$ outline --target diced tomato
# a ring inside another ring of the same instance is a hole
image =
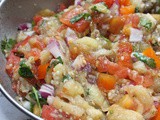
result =
[[[140,21],[140,17],[137,15],[132,15],[131,19],[132,21],[132,27],[137,28]]]
[[[15,56],[13,52],[12,51],[8,57],[7,56],[6,70],[9,76],[12,76],[13,72],[15,72],[15,71],[18,67],[19,66],[20,58],[16,56]]]
[[[132,63],[131,54],[133,50],[132,49],[132,44],[129,42],[120,42],[118,46],[119,49],[118,50],[117,57],[118,59],[117,63],[122,66],[132,69],[133,65]]]
[[[40,65],[38,68],[38,79],[44,79],[46,75],[47,69],[49,65],[50,64],[43,64],[45,65]]]
[[[95,4],[100,2],[104,2],[109,8],[112,6],[115,1],[116,0],[94,0],[93,4],[94,3]]]
[[[69,11],[65,13],[64,13],[60,19],[61,22],[67,26],[72,28],[78,32],[82,32],[86,31],[86,30],[89,26],[90,22],[83,19],[82,19],[78,21],[73,24],[70,22],[71,19],[79,14],[83,13],[84,12],[84,8],[80,6],[76,6],[78,7],[74,8]]]
[[[125,18],[123,17],[117,16],[119,17],[115,17],[110,20],[110,22],[109,31],[114,34],[119,34],[120,32],[123,28],[125,24]]]
[[[39,24],[37,23],[43,19],[42,16],[37,15],[35,16],[34,16],[33,20],[35,24],[35,25]]]
[[[123,6],[127,6],[131,4],[130,0],[118,0],[118,1],[121,7],[123,4]]]
[[[67,26],[63,24],[63,25],[60,26],[57,31],[60,32],[66,29],[67,27]]]
[[[65,112],[61,112],[53,107],[48,105],[43,105],[42,112],[42,118],[45,120],[64,120],[71,119],[71,115],[66,114]]]
[[[102,73],[101,72],[98,76],[98,78],[97,83],[99,88],[105,91],[108,90],[110,90],[114,88],[116,83],[116,78],[113,76],[108,74]]]
[[[157,112],[156,115],[150,120],[160,120],[160,106],[158,106]]]
[[[133,5],[129,5],[131,6],[124,6],[120,7],[120,14],[122,15],[126,15],[133,14],[135,11],[135,6]]]
[[[25,57],[28,58],[32,56],[33,58],[34,56],[34,60],[37,61],[40,57],[40,52],[42,51],[38,50],[40,49],[35,48],[31,49],[31,51],[25,54]]]

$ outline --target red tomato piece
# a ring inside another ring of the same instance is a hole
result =
[[[32,56],[32,58],[33,56],[35,61],[37,61],[40,57],[40,52],[42,51],[36,48],[32,48],[34,49],[31,49],[31,51],[25,54],[25,57],[28,58]]]
[[[131,4],[130,0],[118,0],[118,1],[121,7],[123,4],[123,6],[127,6]]]
[[[72,9],[69,11],[63,14],[61,18],[60,19],[61,22],[67,26],[72,28],[78,32],[84,32],[89,26],[90,22],[83,19],[82,19],[78,21],[73,24],[70,22],[71,19],[79,14],[83,13],[84,12],[84,8],[80,6],[76,6],[78,7]]]
[[[48,105],[43,105],[42,112],[42,118],[45,120],[67,120],[71,119],[71,115],[66,114],[65,112],[61,112],[53,107]]]
[[[34,16],[33,20],[35,24],[35,25],[39,24],[37,23],[43,19],[42,16],[37,15],[35,16]]]
[[[104,2],[109,8],[112,6],[115,1],[116,0],[94,0],[93,4],[94,3],[95,4],[100,2]]]

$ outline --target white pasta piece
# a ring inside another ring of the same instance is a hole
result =
[[[18,49],[19,52],[26,53],[30,51],[31,49],[30,45],[28,43],[23,46],[19,46]]]
[[[65,112],[71,114],[75,116],[80,117],[85,113],[85,110],[82,108],[75,105],[73,105],[69,103],[67,103],[62,100],[58,97],[55,97],[52,104],[56,109],[60,109]]]
[[[76,81],[72,80],[69,80],[68,82],[67,80],[63,86],[62,91],[66,94],[73,97],[75,96],[84,94],[84,90],[81,84]]]
[[[144,63],[140,61],[138,61],[133,64],[133,69],[139,72],[139,73],[143,73],[142,74],[147,72],[147,68],[146,68]]]
[[[118,105],[114,104],[115,105],[110,106],[108,110],[107,116],[107,120],[145,120],[141,114],[132,110],[128,110],[123,108]]]
[[[104,118],[104,116],[102,112],[101,111],[94,108],[88,108],[86,111],[87,115],[91,117],[92,118],[94,119],[92,120],[100,120]]]
[[[128,86],[127,89],[128,94],[133,96],[139,100],[143,105],[145,109],[143,110],[145,111],[151,109],[151,108],[153,104],[153,99],[151,95],[150,94],[147,89],[140,85],[136,85],[138,86]]]
[[[49,51],[47,50],[43,50],[40,54],[40,56],[41,64],[45,64],[49,62],[50,61],[52,57]]]
[[[109,105],[108,104],[107,99],[105,99],[101,92],[96,85],[91,85],[89,88],[89,96],[88,94],[89,99],[92,103],[106,111],[106,109],[107,109]]]
[[[95,50],[98,49],[99,45],[98,41],[97,40],[90,37],[85,37],[78,39],[74,42],[78,45],[78,47],[86,48],[84,49],[89,51],[91,50]]]
[[[64,65],[60,64],[59,64],[55,66],[53,70],[54,72],[52,74],[54,79],[58,81],[62,81],[63,77],[66,73],[66,69]]]

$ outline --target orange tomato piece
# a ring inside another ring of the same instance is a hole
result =
[[[156,56],[156,54],[154,50],[150,47],[146,49],[143,51],[143,53],[144,55],[151,58],[155,60],[156,66],[158,68],[160,68],[160,60],[158,56]]]
[[[133,14],[135,11],[135,6],[133,5],[129,5],[131,6],[124,6],[120,7],[120,14],[122,15],[126,15]]]
[[[121,7],[123,4],[123,6],[127,6],[131,4],[130,0],[118,0],[118,1]]]
[[[119,17],[115,17],[111,19],[109,24],[110,26],[109,27],[109,31],[114,34],[119,34],[120,32],[123,28],[125,24],[125,18],[123,17],[117,16]]]
[[[42,16],[37,15],[33,17],[33,20],[36,26],[38,23],[38,22],[42,20]]]
[[[49,65],[48,62],[47,64],[41,65],[38,66],[38,79],[44,79],[46,75],[47,69]]]
[[[113,76],[108,74],[102,73],[101,72],[98,76],[98,78],[97,83],[99,88],[103,90],[110,90],[114,88],[116,83],[116,78]]]
[[[32,56],[32,58],[33,56],[35,61],[37,61],[40,57],[40,52],[42,51],[37,48],[33,48],[32,50],[31,48],[31,51],[27,53],[25,53],[25,57],[28,58]]]
[[[82,32],[86,31],[86,30],[89,26],[90,22],[83,19],[80,20],[72,24],[70,21],[71,19],[79,14],[83,13],[84,12],[84,8],[80,6],[75,7],[77,8],[73,8],[69,11],[63,14],[61,18],[60,19],[61,22],[67,26],[72,28],[78,32]]]

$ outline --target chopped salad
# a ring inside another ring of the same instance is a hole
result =
[[[12,88],[17,94],[17,100],[21,105],[30,111],[46,120],[160,120],[160,47],[160,14],[160,1],[152,0],[75,0],[75,4],[68,7],[61,3],[57,12],[47,9],[41,11],[36,14],[31,23],[23,23],[18,26],[18,33],[15,40],[6,38],[1,42],[1,48],[7,60],[6,66],[6,70],[12,81]]]

